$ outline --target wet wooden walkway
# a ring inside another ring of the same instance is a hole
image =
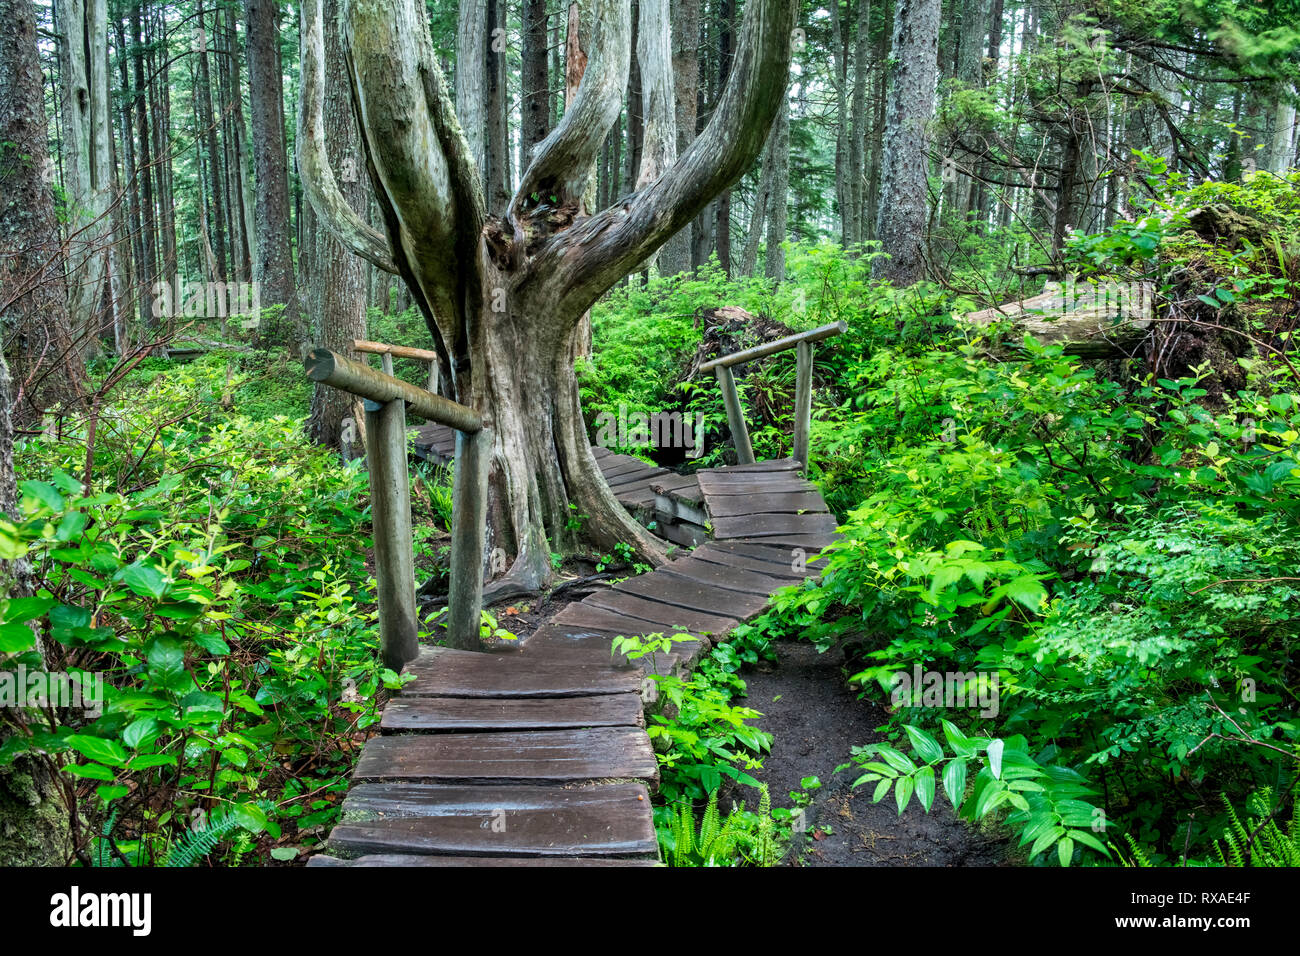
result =
[[[326,853],[310,860],[313,866],[653,865],[659,860],[649,801],[659,776],[642,709],[654,696],[648,673],[666,673],[689,665],[739,623],[761,614],[775,591],[815,573],[811,559],[832,540],[836,524],[814,485],[804,480],[794,459],[719,468],[684,477],[628,456],[593,450],[618,499],[634,512],[703,527],[709,538],[676,560],[568,606],[511,652],[477,653],[430,647],[407,669],[416,676],[385,709],[380,735],[366,743]],[[694,639],[637,666],[610,657],[614,636],[688,632]],[[422,454],[438,460],[451,452],[438,446],[441,426],[426,426],[416,442]]]

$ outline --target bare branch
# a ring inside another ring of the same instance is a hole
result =
[[[468,300],[478,296],[481,270],[478,246],[485,215],[482,185],[455,113],[430,39],[425,6],[421,0],[349,0],[343,12],[345,49],[372,177],[398,267],[426,315],[430,318],[455,365],[464,356]]]
[[[631,33],[630,0],[596,0],[593,49],[576,96],[557,126],[535,149],[534,156],[509,207],[508,216],[511,220],[537,203],[531,197],[557,196],[558,204],[580,200],[608,133],[620,115],[630,67]]]
[[[544,252],[558,262],[572,261],[563,291],[566,313],[580,314],[614,282],[652,254],[699,213],[714,197],[737,181],[759,156],[787,89],[799,0],[751,0],[745,11],[739,45],[726,88],[707,127],[670,169],[632,196],[556,237]]]
[[[323,112],[325,77],[322,0],[302,0],[300,7],[301,90],[298,114],[297,159],[303,190],[313,208],[329,230],[344,246],[387,272],[398,273],[388,242],[382,234],[367,223],[350,206],[339,188],[326,151]]]

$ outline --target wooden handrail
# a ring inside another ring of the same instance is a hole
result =
[[[361,353],[376,354],[388,354],[398,358],[406,358],[436,363],[439,358],[438,353],[434,351],[412,347],[393,345],[358,339],[354,339],[351,344],[354,350]]]
[[[761,358],[797,346],[800,342],[813,343],[847,331],[847,323],[841,320],[834,323],[765,343],[728,355],[716,358],[700,365],[699,372],[706,372],[719,367],[728,367]]]
[[[706,362],[699,367],[699,371],[714,371],[719,383],[739,464],[753,464],[755,460],[731,366],[761,358],[793,347],[797,348],[796,404],[793,443],[793,456],[802,462],[806,470],[809,458],[813,352],[813,343],[847,331],[847,322],[840,321],[769,342]]]
[[[392,356],[402,347],[383,347],[384,372],[326,349],[315,349],[304,363],[309,379],[340,389],[368,400],[365,411],[381,652],[385,665],[398,672],[418,654],[419,625],[415,592],[407,449],[406,408],[457,430],[453,495],[448,640],[453,647],[466,650],[482,649],[479,633],[482,602],[482,576],[487,504],[487,483],[494,437],[475,410],[403,381],[391,375]]]
[[[315,349],[305,362],[306,374],[310,379],[339,388],[379,404],[402,400],[416,413],[425,418],[471,434],[480,431],[483,425],[481,416],[472,409],[372,368],[365,364],[326,349]]]

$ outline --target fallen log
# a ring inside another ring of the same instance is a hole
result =
[[[1019,348],[1026,333],[1042,343],[1063,345],[1065,354],[1091,358],[1102,358],[1131,355],[1150,330],[1154,316],[1154,292],[1150,282],[1081,282],[1068,278],[1064,283],[1049,282],[1043,293],[1029,298],[968,314],[961,320],[978,327],[987,327],[1009,319],[1013,329],[1005,344]]]

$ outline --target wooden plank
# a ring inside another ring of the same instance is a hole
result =
[[[631,472],[611,477],[607,476],[607,482],[616,492],[623,490],[622,486],[633,484],[640,485],[644,482],[644,488],[649,489],[649,480],[667,473],[667,469],[648,466],[643,466],[643,471]]]
[[[421,656],[406,669],[418,678],[402,688],[401,695],[407,697],[467,697],[472,698],[565,697],[636,692],[639,685],[634,673],[614,666],[596,656],[591,661],[538,659],[524,653],[497,654],[450,651],[446,649],[433,648],[422,651]]]
[[[664,627],[633,616],[612,611],[583,602],[569,605],[551,619],[553,624],[572,628],[597,630],[625,636],[645,635],[664,631]]]
[[[767,604],[767,595],[744,594],[718,587],[700,578],[690,578],[690,571],[695,570],[695,566],[688,566],[684,573],[668,575],[657,572],[632,578],[615,585],[615,590],[683,608],[712,612],[725,608],[728,614],[746,622],[758,615]]]
[[[434,854],[468,856],[654,856],[657,851],[648,791],[640,782],[571,788],[527,786],[470,787],[417,784],[364,784],[354,787],[343,804],[342,821],[331,833],[327,845],[331,852],[344,856],[391,853]]]
[[[656,859],[644,858],[539,857],[476,857],[402,854],[373,854],[346,861],[323,853],[310,858],[306,866],[315,868],[334,867],[506,867],[657,867],[661,865]]]
[[[637,459],[624,456],[613,456],[599,462],[603,476],[608,481],[615,478],[650,470],[656,467]]]
[[[716,588],[748,594],[769,597],[779,589],[799,583],[804,576],[792,571],[782,577],[721,563],[714,563],[697,556],[693,556],[668,563],[657,569],[660,573],[676,575],[688,580],[706,583]],[[777,566],[770,566],[775,571],[781,571]]]
[[[642,619],[658,630],[667,631],[685,629],[695,629],[708,633],[720,634],[728,631],[739,623],[738,619],[708,612],[678,607],[656,600],[650,600],[623,592],[611,591],[592,595],[583,602],[593,608],[604,609]]]
[[[386,732],[457,732],[610,726],[642,726],[644,722],[640,699],[636,692],[579,697],[498,699],[464,698],[395,698],[385,705],[380,728]],[[599,655],[588,653],[599,661]]]
[[[801,578],[818,574],[817,570],[809,565],[808,570],[800,571],[795,568],[796,556],[792,547],[773,545],[757,546],[745,541],[713,541],[695,550],[691,556],[702,560],[779,577]]]
[[[384,736],[372,738],[365,744],[353,775],[354,782],[406,781],[469,784],[557,784],[595,780],[639,780],[653,787],[658,782],[658,768],[648,736],[639,728],[605,727],[591,729],[454,734]]]
[[[754,478],[750,476],[738,476],[728,479],[720,479],[714,476],[702,475],[700,481],[702,492],[706,501],[717,496],[745,496],[766,494],[817,492],[816,486],[802,479],[792,478]]]
[[[837,517],[830,514],[790,514],[760,513],[734,517],[716,517],[711,520],[715,538],[762,538],[796,534],[803,535],[833,535],[839,524]]]
[[[711,496],[707,500],[707,509],[712,517],[736,517],[744,515],[762,513],[829,513],[820,493],[814,490],[798,492]]]
[[[801,463],[792,457],[782,459],[775,459],[759,462],[720,466],[696,473],[702,476],[706,474],[721,475],[740,473],[794,471],[799,471],[802,467]]]

